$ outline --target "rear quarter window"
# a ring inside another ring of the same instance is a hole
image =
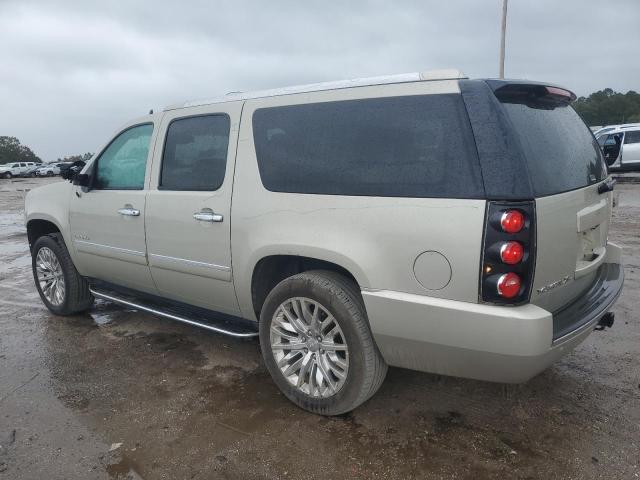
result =
[[[355,100],[264,108],[256,110],[253,115],[253,132],[259,170],[263,185],[269,190],[279,192],[361,196],[479,198],[484,196],[481,174],[473,137],[461,97],[457,93]]]
[[[600,148],[589,129],[571,106],[565,105],[552,108],[537,108],[525,104],[502,102],[502,106],[513,127],[514,132],[522,148],[534,193],[536,197],[545,196],[585,187],[602,180],[606,174]]]

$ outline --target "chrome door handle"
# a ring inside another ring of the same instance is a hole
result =
[[[141,215],[139,210],[134,208],[130,205],[125,205],[124,208],[118,209],[118,213],[125,216],[137,216]]]
[[[198,221],[213,222],[223,222],[223,215],[212,212],[200,211],[202,212],[197,212],[193,214],[193,218]]]

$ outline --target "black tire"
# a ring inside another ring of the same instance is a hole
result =
[[[94,299],[89,290],[89,285],[86,279],[78,273],[69,254],[62,236],[59,232],[39,237],[35,242],[32,249],[32,270],[37,290],[43,302],[52,313],[63,316],[72,315],[82,312],[88,309],[92,306]],[[37,276],[36,265],[36,260],[38,253],[43,247],[49,248],[55,255],[62,269],[65,286],[65,297],[60,305],[55,305],[50,302],[43,293]]]
[[[28,175],[32,178],[35,178],[36,177],[36,173],[34,172],[32,172]]]
[[[54,173],[52,171],[48,171],[47,174],[48,177],[50,177],[54,176]]]
[[[7,179],[11,179],[12,177],[12,176],[11,172],[6,172],[3,176],[3,178]]]
[[[274,381],[287,398],[300,407],[313,413],[324,415],[338,415],[351,411],[373,396],[380,387],[386,375],[387,366],[376,345],[371,333],[364,305],[357,285],[349,279],[335,272],[319,270],[300,273],[283,280],[269,293],[261,311],[259,328],[261,349],[266,366]],[[344,385],[334,395],[324,398],[312,397],[291,384],[280,371],[271,348],[271,324],[275,313],[282,303],[293,297],[305,297],[318,302],[332,314],[343,332],[349,351],[349,367]]]

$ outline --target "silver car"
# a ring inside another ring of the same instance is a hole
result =
[[[576,96],[564,88],[536,82],[468,79],[458,71],[437,71],[227,95],[209,100],[176,105],[124,124],[70,183],[60,182],[31,190],[26,199],[26,219],[34,279],[43,302],[56,315],[74,315],[89,309],[97,297],[222,334],[259,338],[264,361],[277,386],[294,403],[311,412],[333,415],[350,411],[375,394],[385,378],[387,365],[498,382],[525,382],[583,341],[596,326],[611,326],[614,317],[608,311],[622,290],[621,249],[608,241],[613,189],[599,145],[570,104]]]
[[[640,126],[630,127],[618,127],[612,130],[596,136],[598,143],[602,147],[605,159],[608,165],[610,170],[633,170],[640,169]]]

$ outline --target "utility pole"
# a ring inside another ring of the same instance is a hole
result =
[[[501,33],[500,56],[500,69],[499,78],[504,79],[504,70],[505,48],[506,24],[507,12],[508,0],[503,0],[502,17]]]

